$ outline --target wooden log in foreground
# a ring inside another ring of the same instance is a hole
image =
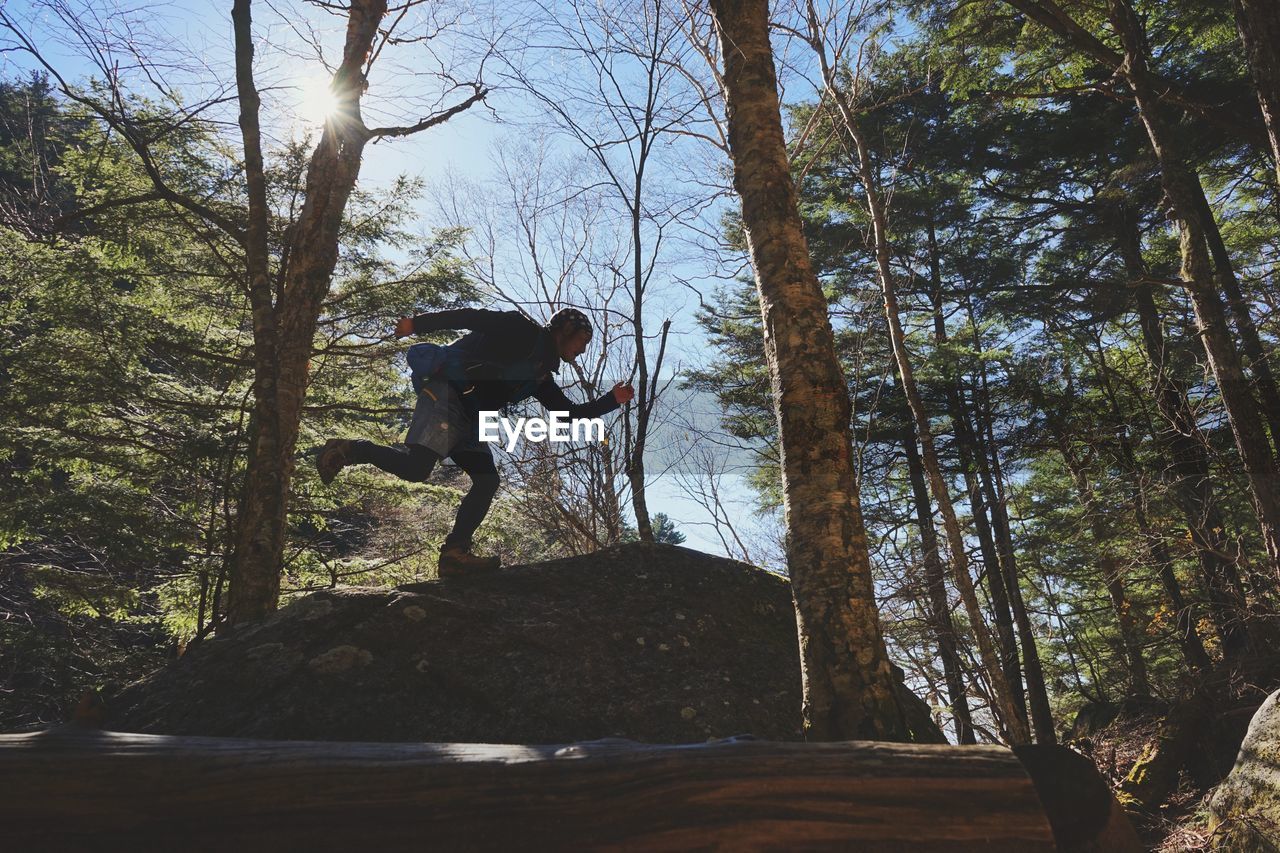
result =
[[[1089,761],[1063,748],[950,747],[867,742],[801,744],[736,739],[691,746],[644,745],[626,741],[599,741],[566,746],[268,741],[117,733],[66,727],[36,734],[0,736],[0,835],[5,849],[260,850],[430,849],[435,850],[751,850],[844,849],[877,850],[1137,851],[1142,848]]]

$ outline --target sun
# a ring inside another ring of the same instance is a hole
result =
[[[330,87],[330,81],[326,78],[308,78],[300,86],[301,97],[298,113],[300,119],[308,125],[322,125],[336,112],[338,103]]]

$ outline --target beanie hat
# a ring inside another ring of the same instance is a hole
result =
[[[563,308],[552,315],[546,327],[552,332],[556,332],[562,329],[571,334],[580,331],[586,331],[589,338],[593,330],[589,318],[580,310],[573,308]]]

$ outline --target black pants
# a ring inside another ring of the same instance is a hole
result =
[[[445,547],[459,546],[469,550],[473,535],[484,519],[498,490],[500,481],[492,456],[486,452],[469,451],[451,454],[450,458],[471,478],[472,486],[461,501],[453,529],[445,540]],[[434,451],[420,445],[408,445],[406,450],[381,445],[366,441],[354,441],[350,456],[353,463],[371,464],[408,482],[425,482],[442,457]]]

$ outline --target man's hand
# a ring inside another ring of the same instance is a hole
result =
[[[398,319],[395,328],[395,337],[400,338],[413,334],[414,328],[413,319],[409,316]]]
[[[633,399],[635,393],[631,384],[627,382],[619,382],[613,387],[612,392],[615,399],[620,405],[625,404]]]

